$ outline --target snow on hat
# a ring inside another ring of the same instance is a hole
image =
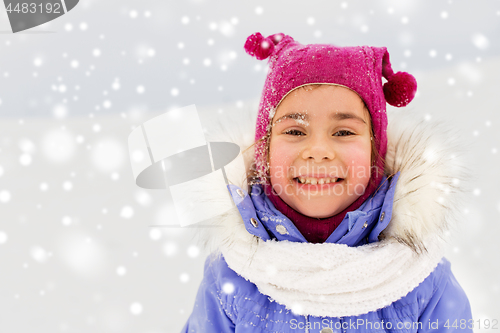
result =
[[[271,121],[279,104],[289,92],[304,85],[321,83],[341,85],[355,91],[362,99],[370,112],[375,140],[375,145],[380,157],[376,164],[379,169],[383,171],[383,163],[387,149],[387,125],[386,102],[393,106],[400,107],[406,106],[415,96],[417,85],[415,78],[406,72],[393,72],[389,58],[389,54],[385,47],[358,46],[352,47],[340,47],[329,44],[313,44],[303,45],[297,42],[291,37],[282,33],[274,34],[264,38],[261,33],[257,32],[248,37],[244,46],[246,52],[260,60],[268,59],[269,68],[265,82],[259,106],[256,126],[255,165],[259,182],[265,184],[269,184],[268,176],[267,149]],[[382,76],[386,79],[386,83],[382,85]]]

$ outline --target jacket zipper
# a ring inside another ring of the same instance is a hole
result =
[[[305,318],[305,322],[306,324],[305,329],[305,333],[309,333],[308,324],[308,315],[306,315]]]

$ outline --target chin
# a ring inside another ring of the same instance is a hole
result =
[[[331,217],[341,212],[339,211],[341,210],[331,210],[333,209],[326,210],[318,209],[314,209],[314,207],[309,207],[306,209],[301,209],[296,211],[298,211],[302,214],[313,218],[326,218]]]
[[[314,216],[310,216],[310,217],[322,219],[327,218],[334,216],[338,214],[337,212],[329,212],[331,213],[319,214],[315,214]]]

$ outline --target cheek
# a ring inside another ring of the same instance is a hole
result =
[[[291,149],[285,145],[277,142],[272,142],[270,146],[269,153],[269,158],[270,172],[271,182],[276,183],[286,181],[287,177],[287,171],[291,165],[293,161],[293,154]]]
[[[360,182],[365,182],[370,178],[371,156],[371,145],[365,145],[361,146],[354,147],[346,152],[346,160],[349,166],[349,174],[351,177],[351,179],[356,179]]]

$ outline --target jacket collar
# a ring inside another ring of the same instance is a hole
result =
[[[389,178],[384,176],[377,191],[372,194],[357,210],[348,212],[342,222],[328,238],[325,242],[330,243],[345,244],[349,246],[356,246],[378,241],[378,237],[381,231],[385,229],[391,220],[394,195],[399,173]],[[276,209],[264,192],[261,185],[253,185],[250,195],[245,195],[242,189],[234,185],[229,185],[229,189],[242,218],[245,227],[248,232],[264,240],[274,239],[279,241],[308,242],[289,218]]]

